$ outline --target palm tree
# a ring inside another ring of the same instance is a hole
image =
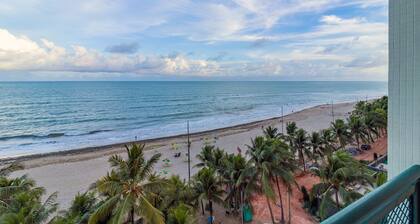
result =
[[[319,168],[313,167],[312,169],[313,173],[321,179],[321,183],[314,185],[312,190],[317,195],[321,196],[322,199],[319,213],[322,220],[330,214],[326,214],[327,207],[333,193],[334,194],[335,206],[339,211],[343,202],[346,205],[363,196],[349,187],[357,183],[364,185],[368,184],[372,184],[372,178],[367,173],[366,167],[355,159],[349,154],[343,150],[339,150],[327,156],[326,161]],[[341,198],[342,202],[338,199]]]
[[[325,130],[321,130],[320,134],[321,142],[321,150],[324,155],[332,153],[335,149],[334,146],[335,140],[331,129],[323,129]]]
[[[155,154],[148,161],[144,157],[144,144],[139,145],[133,144],[130,149],[126,145],[127,159],[123,159],[120,155],[114,155],[109,158],[109,162],[113,170],[95,183],[94,188],[107,198],[92,214],[89,219],[89,224],[96,223],[104,217],[111,215],[111,221],[114,223],[124,223],[129,216],[130,223],[134,224],[136,215],[150,223],[164,224],[164,220],[161,212],[152,205],[148,199],[153,189],[162,187],[162,181],[150,181],[149,178],[152,174],[154,165],[159,161],[161,154]]]
[[[86,192],[84,193],[78,193],[73,200],[71,206],[67,211],[63,212],[60,212],[64,214],[55,217],[52,221],[52,223],[57,224],[62,224],[83,223],[87,223],[88,220],[91,212],[95,209],[97,205],[97,201],[94,192]]]
[[[181,204],[192,207],[197,207],[198,203],[196,203],[195,197],[191,188],[185,180],[181,180],[180,176],[172,175],[167,181],[165,187],[160,190],[160,193],[155,193],[156,195],[159,194],[160,200],[158,207],[164,214],[166,216],[168,216],[171,210],[177,207]]]
[[[360,101],[356,103],[355,108],[352,112],[353,115],[362,116],[364,116],[367,112],[368,108],[367,103],[366,101]]]
[[[273,150],[273,154],[274,160],[271,169],[274,175],[274,179],[276,184],[279,197],[281,214],[281,223],[285,223],[284,212],[283,199],[280,188],[279,179],[288,187],[295,183],[294,176],[294,170],[297,169],[295,162],[294,155],[290,151],[287,144],[278,139],[273,140],[269,140],[268,142],[271,146]],[[289,211],[290,213],[290,206]]]
[[[270,126],[269,126],[263,130],[263,133],[265,137],[269,139],[270,138],[276,138],[280,136],[279,132],[278,134],[278,129],[274,127]]]
[[[213,155],[214,154],[213,152],[215,149],[215,147],[216,146],[207,144],[203,146],[201,152],[195,157],[201,162],[195,165],[196,167],[200,167],[209,166],[212,161],[214,160]]]
[[[215,170],[212,168],[204,167],[194,176],[193,181],[193,190],[198,194],[198,201],[207,200],[209,204],[210,217],[213,217],[213,202],[222,204],[223,202],[222,196],[224,192],[221,188],[222,185],[219,177],[217,177]]]
[[[26,175],[22,175],[24,176],[13,178],[9,178],[4,176],[0,176],[0,212],[1,212],[3,208],[7,208],[9,203],[13,202],[13,197],[20,192],[29,191],[33,188],[36,187],[35,180],[34,182],[31,178],[30,180]]]
[[[192,211],[194,210],[190,207],[186,205],[181,203],[176,207],[170,210],[168,221],[168,224],[192,224],[196,223],[196,221]]]
[[[341,119],[337,119],[336,121],[332,123],[331,129],[334,137],[339,142],[340,148],[342,148],[344,149],[346,145],[349,141],[350,138],[351,140],[351,135],[349,131],[348,132],[348,127],[346,123]]]
[[[311,146],[312,150],[312,154],[314,161],[315,162],[316,162],[318,157],[322,157],[323,156],[323,152],[321,149],[322,145],[322,141],[321,136],[318,132],[312,132],[309,139],[309,145]]]
[[[236,154],[230,154],[225,157],[223,168],[221,171],[220,176],[223,177],[223,181],[226,186],[228,190],[227,195],[225,201],[228,203],[230,211],[232,208],[232,204],[234,210],[241,209],[243,201],[242,202],[241,198],[244,192],[243,193],[243,188],[245,183],[239,182],[238,181],[242,173],[246,167],[246,159],[240,154],[234,155]]]
[[[241,179],[248,178],[248,182],[258,183],[258,191],[264,195],[266,199],[272,221],[274,224],[274,217],[270,201],[275,201],[275,194],[273,189],[271,185],[271,181],[275,175],[271,169],[275,163],[273,148],[267,143],[264,137],[259,136],[251,141],[252,145],[248,146],[247,154],[250,158],[247,163],[247,166],[242,175]]]
[[[366,128],[362,120],[358,117],[354,115],[351,115],[348,119],[348,124],[351,134],[354,138],[355,139],[357,144],[357,148],[360,149],[360,141],[366,141],[366,135],[367,137]]]
[[[14,178],[9,178],[8,175],[15,170],[22,169],[23,167],[17,164],[12,164],[0,169],[0,223],[20,223],[37,224],[44,223],[50,216],[53,213],[57,210],[58,205],[56,202],[57,194],[56,192],[48,196],[46,200],[42,203],[42,198],[45,193],[45,189],[41,187],[36,187],[35,181],[29,178],[25,175]]]
[[[7,205],[14,193],[21,191],[29,190],[30,188],[35,186],[35,182],[32,180],[27,178],[26,174],[22,177],[12,178],[7,177],[13,172],[24,168],[23,167],[22,165],[17,163],[12,163],[12,164],[1,167],[0,168],[0,213],[2,208],[3,207],[7,206]]]
[[[387,113],[386,109],[380,108],[376,108],[374,111],[374,115],[376,126],[378,129],[386,133],[387,127]],[[378,132],[380,133],[379,130]]]
[[[217,149],[215,146],[206,144],[202,149],[202,151],[197,156],[197,157],[200,161],[201,162],[196,165],[196,167],[201,167],[205,166],[210,167],[218,171],[223,168],[223,160],[226,155],[227,155],[225,151],[224,150],[217,147]]]
[[[45,193],[45,189],[40,187],[35,187],[33,183],[31,186],[27,185],[28,189],[22,190],[23,188],[18,191],[13,192],[9,197],[8,203],[5,205],[3,204],[4,207],[0,208],[0,223],[9,224],[19,223],[32,224],[40,224],[46,222],[52,213],[53,213],[57,210],[58,204],[56,202],[57,194],[56,192],[47,197],[47,199],[43,202],[40,200]],[[32,181],[24,181],[22,177],[15,180],[22,181],[28,183],[28,182],[35,183]],[[21,182],[18,186],[22,186]]]
[[[294,149],[295,147],[295,151],[298,151],[298,155],[301,162],[301,164],[303,167],[304,172],[306,172],[305,154],[308,155],[309,155],[308,146],[308,138],[304,129],[299,129],[296,133],[295,138],[293,144]]]
[[[286,126],[286,131],[287,135],[286,139],[288,140],[289,144],[290,145],[292,150],[294,149],[293,144],[294,139],[296,134],[297,128],[298,130],[296,123],[294,122],[288,122]]]
[[[385,129],[386,131],[387,123],[387,115],[385,111],[383,109],[379,108],[375,108],[368,112],[364,117],[365,123],[370,139],[373,143],[374,140],[373,137],[373,133],[376,137],[380,137],[381,131]]]
[[[377,130],[377,125],[375,121],[375,114],[371,112],[370,112],[365,116],[364,117],[364,121],[367,131],[367,135],[370,142],[374,142],[374,136],[376,136],[376,138],[379,134]]]

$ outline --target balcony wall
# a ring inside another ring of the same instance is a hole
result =
[[[388,135],[389,161],[389,177],[394,177],[413,164],[420,164],[420,0],[389,0],[389,13],[390,18],[389,27],[389,119]]]

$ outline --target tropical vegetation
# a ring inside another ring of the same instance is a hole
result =
[[[17,223],[27,223],[31,224],[44,223],[62,224],[79,223],[93,224],[98,223],[152,223],[187,224],[199,222],[201,215],[212,222],[216,209],[221,209],[238,220],[243,219],[242,213],[246,207],[252,206],[251,200],[254,195],[263,196],[269,209],[271,222],[276,223],[291,223],[291,212],[290,199],[293,188],[301,190],[304,198],[304,207],[315,217],[322,220],[348,205],[362,196],[361,187],[368,190],[386,182],[386,173],[372,173],[364,164],[354,159],[347,151],[346,147],[350,145],[360,150],[362,144],[368,144],[386,134],[387,112],[387,97],[371,101],[357,103],[353,112],[345,119],[338,119],[332,122],[330,128],[309,133],[294,122],[287,123],[286,133],[280,133],[277,128],[269,126],[262,130],[262,135],[253,138],[244,153],[230,153],[207,142],[197,156],[198,162],[194,168],[198,170],[189,182],[179,176],[163,176],[156,173],[154,167],[161,158],[161,154],[156,154],[147,159],[144,154],[145,148],[143,144],[127,146],[125,155],[114,155],[109,158],[111,169],[106,175],[95,182],[88,191],[77,194],[67,210],[58,211],[57,192],[47,196],[44,189],[36,186],[35,182],[26,176],[11,177],[9,173],[23,168],[18,163],[0,167],[0,223],[12,224]],[[300,175],[313,175],[320,179],[309,191],[304,187],[300,187],[295,178]],[[273,206],[280,208],[279,221],[275,217]]]

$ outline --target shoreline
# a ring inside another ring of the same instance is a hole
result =
[[[109,155],[118,154],[125,157],[125,149],[123,145],[135,142],[124,143],[66,151],[32,155],[5,160],[0,163],[16,161],[24,165],[25,169],[14,172],[11,176],[17,177],[25,174],[36,181],[37,185],[45,187],[47,195],[55,192],[59,192],[57,200],[60,204],[60,208],[68,208],[76,193],[86,191],[92,183],[109,172],[110,168],[108,161]],[[204,143],[209,143],[224,149],[228,153],[238,153],[238,147],[243,153],[247,149],[247,145],[251,144],[251,139],[263,134],[262,127],[272,126],[277,128],[281,134],[281,116],[268,119],[227,127],[190,134],[191,146],[191,174],[194,175],[199,169],[194,165],[199,162],[196,157],[200,152]],[[142,141],[137,141],[146,143],[147,149],[144,153],[146,159],[157,153],[161,153],[161,160],[153,167],[156,173],[164,176],[179,175],[181,179],[188,179],[188,172],[186,134]],[[322,104],[285,115],[283,119],[285,128],[287,122],[296,122],[297,126],[304,129],[309,133],[313,131],[318,131],[329,127],[332,120],[331,111],[331,104]],[[355,102],[334,104],[334,118],[346,119],[354,108]],[[179,148],[175,152],[171,146],[175,142]],[[174,153],[182,152],[181,157],[174,157]],[[169,164],[162,161],[169,160]]]
[[[54,157],[68,157],[84,155],[86,157],[81,158],[66,160],[66,162],[82,161],[117,153],[121,153],[126,145],[145,143],[147,151],[167,145],[167,141],[176,141],[177,145],[182,138],[186,140],[180,142],[186,144],[187,134],[177,134],[168,136],[139,140],[95,146],[49,152],[24,155],[19,155],[0,158],[0,166],[16,162],[20,163],[38,159],[46,159]],[[251,129],[261,126],[271,125],[272,123],[278,121],[280,124],[280,119],[283,119],[284,125],[286,127],[286,123],[292,121],[287,119],[291,116],[318,108],[332,105],[330,104],[322,104],[313,106],[289,113],[283,116],[278,116],[260,120],[239,124],[218,128],[201,131],[190,133],[190,142],[201,141],[205,137],[209,135],[217,135],[220,137],[248,131]],[[41,163],[43,164],[25,166],[25,169],[30,168],[57,163],[57,162]],[[337,106],[357,103],[355,102],[342,102],[333,105]],[[89,156],[89,154],[97,154],[93,155]]]

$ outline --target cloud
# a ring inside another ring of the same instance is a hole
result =
[[[251,51],[247,54],[250,58],[276,62],[281,65],[283,74],[305,77],[319,78],[327,76],[330,78],[366,79],[368,77],[374,79],[386,80],[387,72],[388,55],[387,48],[388,43],[387,36],[388,29],[386,23],[370,22],[364,18],[357,17],[351,18],[344,18],[334,15],[325,15],[320,18],[320,24],[314,27],[311,31],[295,34],[288,34],[278,38],[276,41],[281,41],[285,43],[279,51],[269,51],[262,49]]]
[[[320,14],[334,8],[349,6],[354,6],[363,8],[379,6],[383,6],[387,4],[387,0],[369,0],[361,1],[355,0],[351,1],[345,0],[233,0],[233,2],[227,1],[223,4],[219,2],[189,2],[179,9],[179,14],[171,15],[170,19],[174,20],[179,25],[173,26],[169,23],[160,24],[160,28],[156,28],[157,32],[163,35],[183,36],[193,41],[220,42],[232,41],[255,42],[258,44],[265,41],[276,41],[280,37],[275,34],[269,34],[272,29],[279,25],[290,23],[289,18],[304,14]],[[331,20],[339,18],[330,18],[326,17],[324,22],[341,22]],[[191,18],[189,21],[179,20],[179,17],[183,18],[186,17]]]
[[[119,54],[108,54],[76,45],[70,49],[66,49],[58,46],[49,40],[43,39],[38,43],[25,36],[16,36],[4,29],[0,29],[0,70],[7,71],[25,70],[32,71],[56,71],[79,72],[99,72],[118,73],[151,74],[178,75],[194,74],[198,76],[211,74],[218,70],[218,66],[215,62],[204,60],[194,59],[190,59],[182,55],[160,56],[147,56],[140,54],[127,55]]]
[[[261,39],[271,39],[271,35],[266,34],[273,28],[280,24],[290,23],[290,18],[304,14],[320,14],[334,8],[349,6],[354,6],[362,8],[374,7],[387,5],[387,0],[256,0],[203,1],[183,0],[174,1],[166,0],[146,1],[148,0],[128,1],[96,0],[87,1],[83,0],[63,1],[17,0],[3,0],[0,6],[0,16],[19,15],[34,19],[34,24],[30,24],[30,20],[26,21],[27,25],[36,31],[45,28],[37,24],[44,24],[48,22],[53,27],[59,26],[66,31],[93,37],[107,37],[119,35],[130,35],[142,33],[146,31],[153,36],[165,37],[170,36],[181,36],[194,41],[253,41]],[[12,21],[17,19],[12,17]],[[55,18],[52,22],[51,17]]]
[[[4,0],[0,6],[0,15],[3,24],[11,24],[7,29],[0,29],[0,71],[30,71],[80,74],[80,76],[107,73],[140,76],[159,74],[166,76],[246,76],[271,75],[280,77],[291,76],[304,79],[328,76],[339,79],[343,76],[363,79],[372,73],[374,78],[386,79],[387,49],[387,32],[386,15],[372,14],[387,7],[387,0],[236,0],[223,1],[163,0],[150,1],[76,0],[72,1]],[[132,40],[142,40],[142,49]],[[91,46],[108,46],[103,49],[95,49]],[[340,15],[344,7],[348,7],[349,11]],[[28,36],[16,34],[23,31]],[[49,23],[48,27],[41,25]]]
[[[255,48],[245,54],[243,60],[226,59],[228,52],[222,51],[212,57],[206,59],[190,58],[197,54],[174,53],[166,55],[146,55],[132,52],[131,48],[136,48],[135,44],[122,44],[108,47],[106,52],[101,52],[81,46],[75,45],[68,49],[61,47],[46,39],[42,39],[38,42],[32,40],[25,36],[14,35],[4,29],[0,29],[0,70],[14,71],[18,70],[68,72],[84,73],[90,76],[95,73],[133,74],[143,76],[154,74],[170,76],[202,76],[206,77],[229,76],[266,76],[289,77],[308,79],[330,79],[334,77],[341,79],[364,79],[366,75],[378,79],[386,79],[387,63],[387,28],[385,24],[368,22],[366,19],[358,17],[352,18],[344,18],[334,15],[326,15],[319,18],[320,24],[310,31],[298,34],[287,34],[277,40],[286,42],[280,49]]]
[[[111,53],[128,54],[133,54],[137,52],[139,48],[139,47],[138,43],[132,42],[134,43],[125,43],[109,46],[104,50]]]

